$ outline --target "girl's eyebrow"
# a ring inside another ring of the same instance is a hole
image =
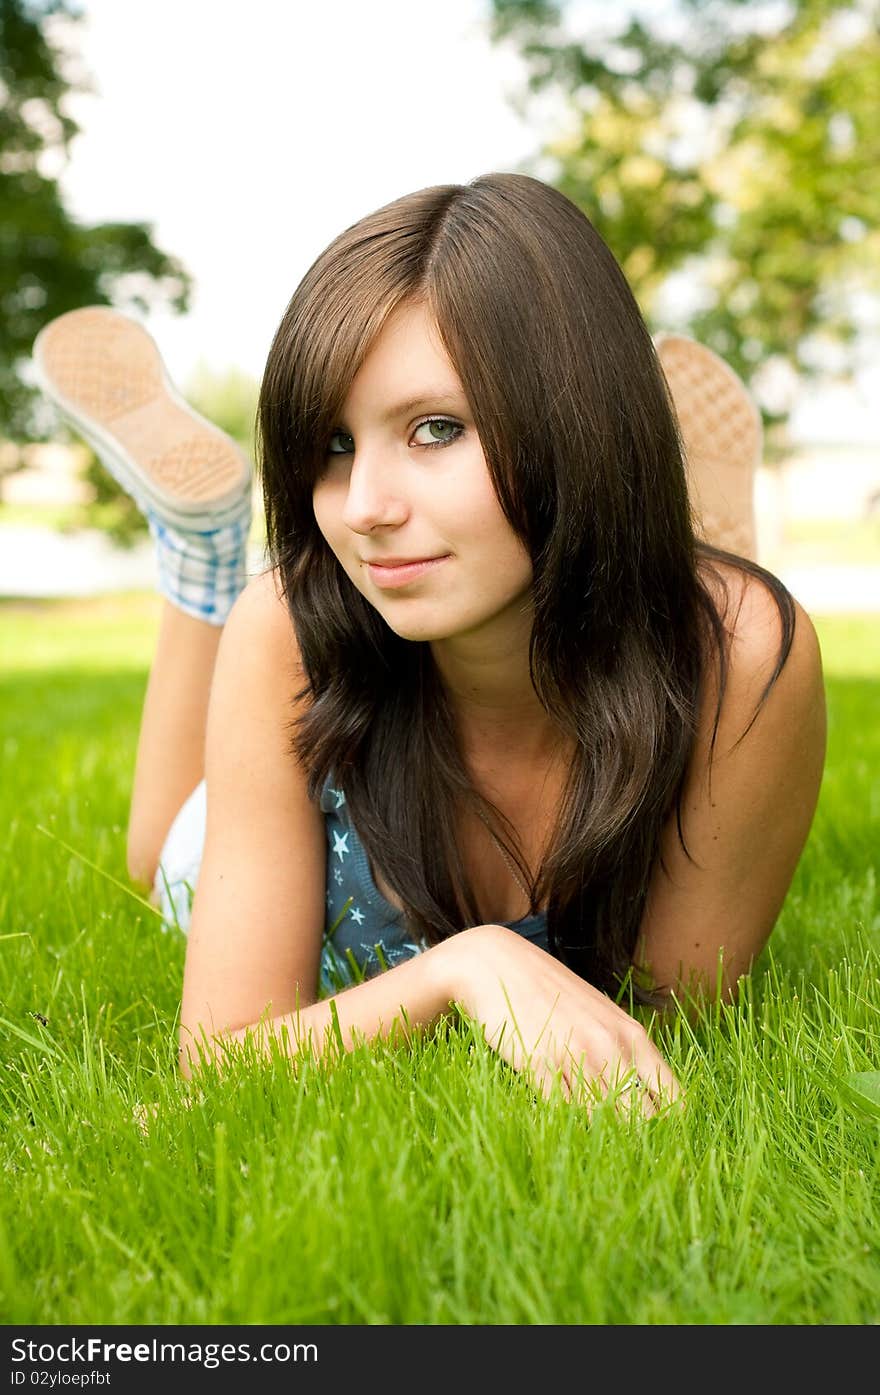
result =
[[[463,405],[464,399],[460,390],[447,386],[427,391],[387,409],[382,414],[382,420],[386,422],[396,419],[418,409],[431,404],[435,405],[442,401]]]
[[[421,408],[432,406],[436,407],[444,402],[460,414],[466,409],[467,401],[461,390],[447,385],[433,390],[429,390],[384,410],[379,418],[383,424],[399,419]],[[344,420],[340,419],[337,429],[346,429]]]

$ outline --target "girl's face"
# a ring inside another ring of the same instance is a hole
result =
[[[353,381],[331,441],[325,467],[312,492],[316,524],[351,581],[401,638],[426,641],[491,632],[503,636],[508,623],[527,611],[532,573],[529,553],[513,531],[499,506],[463,388],[440,342],[434,321],[423,305],[401,305],[387,321]],[[431,566],[402,573],[369,566],[377,562],[438,559]]]

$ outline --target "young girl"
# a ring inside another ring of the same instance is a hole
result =
[[[34,357],[44,388],[145,510],[156,542],[164,607],[140,734],[128,836],[128,870],[186,922],[183,883],[194,882],[179,1038],[184,1073],[233,1038],[324,1051],[333,1013],[345,1045],[434,1022],[456,1002],[503,1057],[547,1095],[556,1083],[571,1100],[631,1085],[646,1115],[682,1090],[644,1028],[615,999],[658,1006],[732,994],[770,935],[808,833],[822,775],[825,723],[819,650],[810,620],[778,580],[745,557],[757,430],[754,411],[731,372],[689,340],[663,341],[691,465],[691,495],[667,379],[621,270],[585,216],[557,190],[522,174],[492,174],[403,196],[344,231],[306,272],[282,319],[268,355],[258,407],[258,454],[267,523],[268,568],[245,584],[251,482],[240,452],[174,392],[148,335],[116,312],[93,306],[58,318],[38,335]],[[714,539],[745,538],[733,552],[697,540],[691,505],[696,495]]]

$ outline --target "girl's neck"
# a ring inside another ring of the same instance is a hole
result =
[[[558,758],[565,743],[558,727],[532,692],[532,700],[515,707],[509,704],[494,708],[478,703],[465,704],[451,696],[460,750],[467,764],[476,770],[501,774],[504,770],[526,772],[543,771]]]
[[[529,674],[527,637],[520,634],[515,644],[510,636],[494,646],[459,640],[434,642],[431,646],[434,663],[446,692],[456,723],[462,754],[481,765],[515,759],[531,766],[546,764],[557,755],[560,745],[559,729],[539,700]]]

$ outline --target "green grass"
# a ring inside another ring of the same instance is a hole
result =
[[[691,1030],[682,1020],[661,1027],[656,1040],[689,1093],[687,1115],[641,1122],[542,1100],[464,1027],[416,1041],[412,1049],[377,1046],[293,1075],[283,1061],[236,1065],[198,1089],[178,1079],[172,1062],[185,942],[126,892],[124,834],[139,717],[158,614],[152,597],[0,607],[0,1019],[0,1097],[4,1118],[0,1199],[0,1321],[6,1323],[851,1324],[880,1322],[880,1124],[854,1107],[839,1088],[847,1074],[880,1069],[878,853],[880,838],[880,625],[875,617],[817,620],[826,666],[830,723],[827,771],[810,840],[776,929],[736,1007],[711,1012]],[[158,1108],[146,1132],[135,1117],[141,1104]],[[122,884],[116,886],[56,841],[61,840]]]
[[[788,566],[834,565],[863,566],[880,566],[880,512],[873,515],[856,520],[842,519],[804,519],[790,521],[779,549],[779,560]],[[774,558],[762,559],[763,564],[772,568]]]

